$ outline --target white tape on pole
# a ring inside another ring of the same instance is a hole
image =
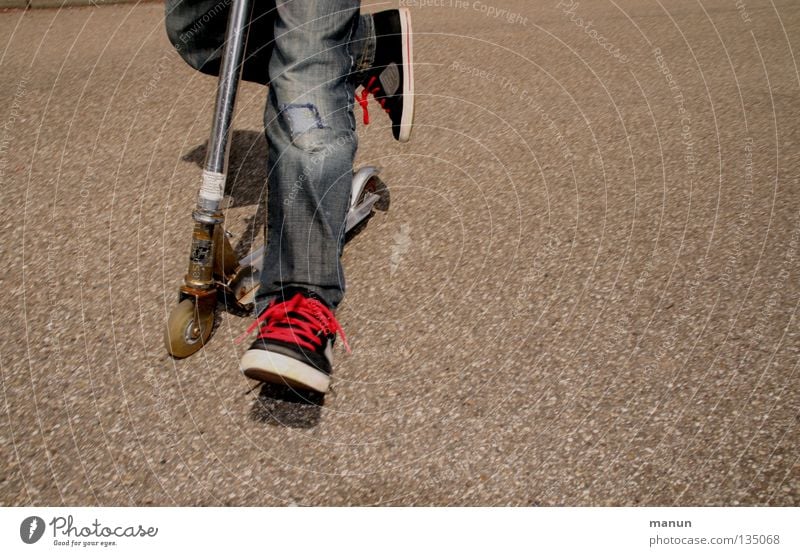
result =
[[[200,191],[200,198],[210,201],[221,201],[223,198],[226,178],[225,174],[204,170],[202,177],[202,185]]]

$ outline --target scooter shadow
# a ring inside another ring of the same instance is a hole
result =
[[[257,237],[261,236],[264,242],[263,232],[266,221],[266,209],[265,202],[267,175],[266,163],[268,155],[267,143],[263,133],[250,130],[234,130],[230,146],[228,173],[225,189],[225,195],[230,197],[231,201],[228,208],[251,206],[257,207],[253,215],[247,219],[246,228],[234,248],[238,256],[242,257],[249,253]],[[207,149],[207,142],[193,148],[181,158],[185,161],[193,163],[202,168],[204,166]],[[375,204],[375,209],[382,212],[388,211],[391,203],[389,189],[383,185],[377,192],[381,199]],[[345,240],[349,242],[366,229],[369,217],[347,233]]]
[[[230,144],[230,150],[227,177],[225,188],[225,195],[231,197],[232,201],[229,207],[237,207],[261,205],[264,198],[265,188],[267,177],[266,163],[268,154],[266,140],[263,133],[249,130],[234,130]],[[205,162],[207,147],[207,142],[195,147],[182,156],[182,161],[191,162],[202,168]]]
[[[266,164],[268,153],[266,141],[263,133],[249,130],[234,130],[230,146],[228,173],[225,188],[225,195],[231,199],[228,208],[256,206],[256,211],[247,220],[246,227],[234,249],[239,257],[243,257],[251,250],[256,238],[263,237],[263,231],[266,220],[265,200],[267,179]],[[207,147],[207,142],[195,147],[183,156],[181,160],[193,163],[202,168],[205,162]]]
[[[261,387],[260,391],[251,408],[250,416],[253,421],[279,427],[299,429],[309,429],[314,427],[319,423],[324,403],[324,394],[307,391],[301,391],[284,385],[265,383]]]
[[[268,151],[265,137],[263,133],[249,130],[234,130],[231,142],[228,169],[228,176],[225,187],[225,195],[233,198],[230,207],[257,206],[261,207],[265,199],[267,176],[267,163]],[[204,166],[207,148],[207,142],[195,147],[182,157],[183,161],[195,163],[200,169]],[[376,210],[384,212],[388,211],[391,203],[389,188],[383,187],[376,192],[381,197],[375,206]]]

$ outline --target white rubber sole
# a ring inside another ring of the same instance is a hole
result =
[[[408,142],[410,138],[414,116],[414,103],[415,99],[414,90],[413,59],[413,38],[411,24],[411,11],[407,8],[400,8],[399,11],[401,27],[403,55],[404,56],[403,77],[403,103],[404,107],[401,119],[398,141],[403,142]]]
[[[251,349],[246,352],[240,361],[240,370],[247,377],[258,381],[287,385],[293,387],[309,389],[323,393],[328,391],[331,379],[328,375],[301,361],[285,355],[258,349]]]

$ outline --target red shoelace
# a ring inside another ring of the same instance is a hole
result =
[[[325,335],[340,333],[343,344],[348,353],[351,351],[342,327],[324,303],[297,293],[290,300],[281,302],[273,301],[235,342],[239,343],[257,328],[259,328],[258,339],[277,340],[296,344],[307,349],[314,350],[321,346]],[[317,333],[323,331],[322,335]]]
[[[355,97],[362,109],[364,125],[369,125],[370,121],[368,109],[368,95],[372,94],[386,112],[389,113],[389,109],[385,105],[386,101],[386,97],[378,98],[377,95],[380,91],[376,76],[372,76],[365,87],[363,88],[361,96],[357,95]]]

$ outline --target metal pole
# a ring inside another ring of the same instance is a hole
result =
[[[228,22],[218,84],[214,115],[203,175],[203,184],[198,202],[198,208],[213,211],[219,210],[224,190],[231,132],[237,92],[243,65],[252,5],[252,0],[233,0]]]

